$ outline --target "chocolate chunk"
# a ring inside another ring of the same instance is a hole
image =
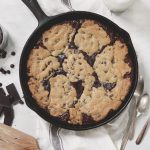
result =
[[[116,85],[116,82],[112,83],[103,83],[103,87],[107,90],[111,91]]]
[[[11,64],[10,67],[13,68],[16,66],[13,64]]]
[[[4,124],[9,125],[7,126],[11,126],[13,122],[14,116],[14,111],[12,107],[10,108],[6,108],[4,107],[3,109],[5,118],[4,119]]]
[[[67,122],[69,119],[69,112],[68,111],[64,113],[58,117],[59,119],[60,120],[64,122]]]
[[[95,122],[92,117],[84,113],[82,113],[82,123],[85,124],[91,124]]]
[[[0,118],[3,112],[3,108],[4,107],[0,106]]]
[[[4,68],[0,68],[0,72],[3,74],[6,74],[6,70],[5,72]]]
[[[3,88],[0,88],[0,95],[5,96],[6,96],[6,94]]]
[[[97,88],[101,86],[101,84],[95,71],[92,75],[95,77],[95,81],[94,82],[93,87]]]
[[[11,53],[12,56],[15,56],[16,54],[13,50]]]
[[[7,52],[3,50],[0,50],[0,58],[6,58]]]
[[[10,108],[11,106],[11,104],[9,100],[9,99],[8,95],[7,97],[3,89],[1,87],[0,90],[0,106],[5,107],[6,107]]]
[[[45,91],[46,89],[49,93],[51,88],[50,87],[49,79],[48,80],[44,80],[42,81]]]
[[[11,85],[10,83],[7,87],[6,85],[6,88],[9,94],[9,98],[11,95],[11,99],[10,100],[12,104],[14,104],[21,103],[22,105],[22,102],[20,101],[22,101],[15,86],[13,83]]]
[[[83,92],[84,88],[82,85],[82,82],[84,81],[80,80],[76,82],[71,82],[71,84],[76,90],[77,95],[77,99],[79,99],[81,96]]]

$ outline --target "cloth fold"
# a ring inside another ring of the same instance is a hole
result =
[[[116,148],[111,139],[105,127],[101,127],[94,129],[83,131],[74,131],[63,129],[61,129],[55,126],[51,125],[43,120],[44,119],[39,119],[37,123],[37,137],[41,150],[94,150],[116,150]]]

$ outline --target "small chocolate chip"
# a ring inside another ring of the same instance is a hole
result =
[[[13,68],[16,66],[13,64],[11,64],[10,67]]]
[[[6,74],[10,74],[11,73],[10,70],[5,71],[8,73]]]
[[[12,56],[15,56],[16,54],[13,50],[11,53]]]

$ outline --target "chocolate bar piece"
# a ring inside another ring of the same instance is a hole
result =
[[[6,96],[6,95],[3,89],[1,87],[0,90],[0,106],[7,107],[11,107],[11,104],[9,100],[9,96]]]
[[[4,107],[3,109],[5,117],[4,120],[4,124],[9,125],[7,126],[11,126],[13,122],[14,116],[14,111],[12,107],[10,108],[6,108]]]
[[[7,86],[6,87],[7,90],[11,98],[10,97],[10,101],[13,103],[11,104],[17,104],[18,102],[22,104],[24,104],[24,103],[21,99],[16,88],[14,84],[12,84],[14,83],[10,84]]]
[[[3,108],[4,107],[0,106],[0,118],[3,112]]]

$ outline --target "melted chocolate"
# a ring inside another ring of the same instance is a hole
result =
[[[83,92],[84,88],[82,85],[82,80],[80,80],[76,82],[71,82],[72,86],[76,89],[77,97],[78,100],[81,96]]]
[[[62,68],[62,64],[66,58],[67,58],[65,54],[61,53],[63,54],[59,54],[57,57],[59,62],[60,62]]]
[[[131,68],[131,72],[127,72],[124,76],[124,78],[132,78],[133,76],[133,67],[131,59],[129,55],[130,54],[127,54],[124,60],[124,62],[128,64]]]
[[[129,55],[127,54],[124,60],[125,63],[129,63],[128,64],[132,69],[132,62]]]
[[[92,74],[95,78],[95,81],[93,85],[93,87],[97,88],[101,86],[101,82],[100,82],[96,73],[95,72]]]
[[[79,21],[72,21],[72,23],[71,23],[73,27],[74,29],[75,27],[75,32],[71,40],[68,45],[68,48],[72,49],[76,49],[79,48],[75,45],[74,41],[75,37],[78,32],[79,28],[80,28],[82,23]]]
[[[123,78],[131,78],[132,76],[132,72],[129,73],[128,71],[126,74],[124,74]]]
[[[68,111],[64,113],[58,117],[60,121],[61,120],[63,122],[67,122],[68,121],[70,116]]]
[[[66,77],[66,72],[62,69],[64,68],[60,68],[57,70],[53,71],[52,75],[53,73],[52,77],[56,77],[58,75],[65,75]]]
[[[103,87],[107,90],[111,91],[116,85],[116,82],[112,83],[103,83]]]
[[[40,39],[35,45],[34,47],[35,49],[41,47],[45,49],[47,49],[44,45],[42,39]]]
[[[82,123],[85,124],[90,124],[95,122],[92,117],[84,113],[82,113]]]
[[[69,107],[74,108],[78,101],[78,100],[74,101],[73,101],[72,105]]]
[[[85,52],[81,51],[81,52],[84,56],[84,58],[87,62],[89,65],[93,67],[95,60],[96,57],[99,52],[94,53],[92,56],[90,56]]]
[[[42,81],[42,82],[45,90],[49,92],[50,92],[51,87],[50,86],[49,79],[45,80]]]

